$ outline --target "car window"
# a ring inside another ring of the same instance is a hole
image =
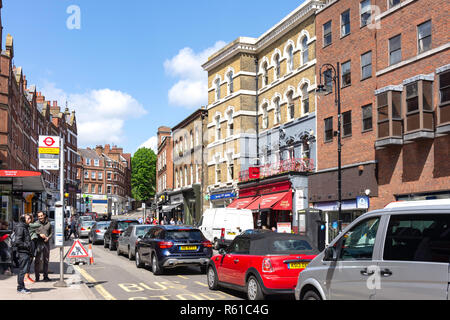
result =
[[[85,226],[86,226],[90,227],[94,225],[96,223],[92,221],[85,221],[80,225]]]
[[[399,261],[445,262],[443,263],[450,263],[450,214],[428,214],[426,215],[391,215],[385,241],[383,257],[384,260]]]
[[[249,254],[250,248],[250,240],[245,238],[238,238],[233,241],[229,248],[228,253],[233,254]]]
[[[118,229],[119,229],[123,230],[127,228],[131,225],[136,225],[140,223],[137,221],[121,221],[119,222],[118,223]]]
[[[339,253],[340,260],[372,260],[373,251],[377,232],[379,225],[380,219],[381,218],[377,217],[364,220],[355,226],[345,234],[343,236],[340,241],[341,245],[340,254]]]
[[[131,235],[132,229],[134,227],[131,226],[129,227],[128,228],[124,234],[125,237],[129,237]]]
[[[152,227],[150,226],[146,227],[142,227],[136,228],[136,232],[135,232],[137,237],[146,235],[148,232]]]
[[[166,239],[169,240],[179,241],[184,240],[191,240],[202,241],[203,237],[202,233],[198,230],[190,230],[180,229],[178,230],[167,230],[166,233]]]
[[[162,228],[158,228],[152,233],[151,238],[154,239],[162,239],[163,233],[164,230]]]
[[[284,239],[280,240],[277,240],[273,241],[272,246],[272,251],[277,252],[297,251],[308,250],[313,250],[311,246],[306,240],[296,239]]]

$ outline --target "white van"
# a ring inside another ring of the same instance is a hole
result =
[[[216,209],[208,209],[204,212],[199,224],[199,228],[207,239],[213,243],[216,250],[231,243],[237,235],[248,229],[254,229],[254,223],[252,211],[243,209],[242,210],[230,208],[218,208]]]

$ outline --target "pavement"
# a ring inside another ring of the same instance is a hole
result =
[[[88,284],[78,271],[78,268],[73,266],[66,261],[64,263],[64,280],[68,286],[63,288],[54,286],[60,279],[60,248],[52,248],[50,252],[49,274],[50,282],[37,282],[33,283],[25,282],[26,288],[30,290],[31,294],[21,294],[17,293],[17,273],[10,276],[6,275],[0,275],[0,301],[9,300],[98,300],[88,287]],[[64,251],[65,255],[70,248],[72,241],[65,243]],[[31,270],[31,278],[34,279],[34,261]]]

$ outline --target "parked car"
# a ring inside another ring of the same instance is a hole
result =
[[[127,229],[119,238],[117,245],[117,254],[126,253],[129,259],[130,260],[134,259],[136,250],[136,245],[154,225],[130,225]]]
[[[85,216],[91,216],[93,221],[97,221],[98,219],[98,214],[94,212],[86,212],[82,215]]]
[[[113,219],[108,227],[108,228],[104,234],[104,248],[109,248],[110,252],[116,249],[117,247],[117,243],[120,236],[130,225],[135,225],[139,224],[139,221],[134,219]]]
[[[200,266],[201,272],[206,272],[206,267],[212,255],[212,243],[206,239],[202,232],[197,228],[185,226],[163,225],[152,228],[136,246],[136,254],[135,258],[137,267],[140,268],[146,265],[150,265],[152,269],[153,274],[157,275],[163,273],[165,269],[174,268],[181,266]]]
[[[88,237],[89,237],[89,243],[96,244],[104,241],[104,234],[106,231],[110,223],[110,221],[99,221],[94,224],[91,228],[91,230]]]
[[[78,223],[81,223],[83,221],[95,221],[91,215],[86,215],[88,216],[81,215],[83,216],[79,216],[77,219]]]
[[[449,299],[448,293],[450,274],[450,200],[429,200],[425,201],[398,202],[390,204],[383,209],[364,214],[346,227],[340,235],[333,240],[327,248],[310,263],[307,269],[300,274],[295,291],[295,299],[300,300],[375,299],[379,300],[396,299],[420,300],[429,299]]]
[[[250,229],[246,230],[239,235],[244,235],[257,234],[267,232],[273,232],[272,230],[266,229]]]
[[[263,300],[266,295],[279,294],[289,294],[293,296],[299,273],[303,271],[311,260],[315,258],[319,252],[311,246],[310,241],[307,237],[294,234],[284,234],[272,232],[259,232],[237,236],[227,249],[220,249],[219,254],[212,257],[208,265],[207,278],[208,285],[211,290],[215,290],[220,286],[246,292],[249,300]]]
[[[78,229],[77,231],[80,238],[88,237],[89,234],[93,225],[95,224],[95,221],[81,221],[78,225]]]
[[[254,223],[252,211],[243,209],[242,210],[230,208],[221,208],[217,209],[206,209],[199,223],[199,228],[208,240],[214,243],[214,249],[218,250],[220,248],[228,245],[233,241],[236,236],[240,234],[245,230],[254,228]]]

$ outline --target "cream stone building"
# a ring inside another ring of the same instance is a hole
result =
[[[258,38],[241,37],[230,43],[210,57],[203,67],[208,73],[208,131],[207,156],[208,184],[206,197],[210,202],[210,207],[243,207],[238,200],[244,198],[247,204],[261,200],[262,195],[257,191],[251,193],[252,197],[245,195],[251,184],[260,185],[273,182],[273,178],[285,173],[294,172],[302,175],[297,203],[284,213],[295,224],[292,213],[297,209],[307,207],[307,180],[305,172],[314,170],[316,122],[315,117],[315,98],[314,91],[316,87],[315,60],[316,41],[315,32],[315,13],[324,6],[322,1],[310,0],[305,2],[289,14],[281,21]],[[251,167],[259,167],[260,175],[256,180],[248,174]],[[289,187],[295,200],[297,190],[290,177]],[[261,224],[260,209],[254,219]],[[262,224],[273,224],[274,221],[263,221]]]

